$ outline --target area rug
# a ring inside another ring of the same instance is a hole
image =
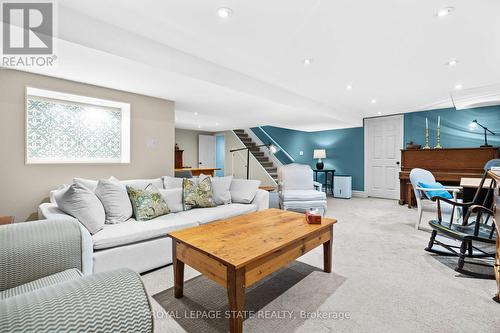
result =
[[[287,267],[271,275],[255,284],[246,290],[244,332],[293,332],[304,323],[307,319],[319,316],[327,316],[332,320],[344,318],[337,318],[346,314],[334,311],[324,312],[317,311],[327,298],[334,297],[335,292],[346,279],[334,273],[324,273],[321,269],[301,262],[296,261]],[[186,332],[228,332],[228,304],[227,293],[225,289],[205,277],[200,275],[184,283],[184,296],[180,299],[174,298],[173,288],[168,289],[153,296],[165,310],[168,316],[176,321]]]

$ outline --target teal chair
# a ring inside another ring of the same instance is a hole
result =
[[[153,320],[149,300],[139,275],[131,270],[124,269],[83,276],[84,263],[82,235],[78,223],[73,220],[45,220],[0,226],[0,332],[153,332]]]

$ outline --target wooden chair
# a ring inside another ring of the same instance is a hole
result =
[[[493,187],[496,181],[492,180],[488,189],[487,187],[487,193],[482,202],[477,202],[488,174],[488,171],[494,166],[500,166],[500,159],[496,159],[488,161],[484,168],[484,173],[477,191],[472,202],[462,203],[439,197],[433,197],[432,200],[437,202],[438,211],[436,220],[429,221],[429,225],[433,229],[428,246],[425,250],[432,253],[449,256],[458,256],[458,262],[455,271],[478,278],[492,278],[492,275],[474,272],[464,269],[466,258],[491,258],[495,257],[495,253],[488,252],[474,245],[478,243],[489,244],[495,244],[495,226],[492,216],[492,201]],[[453,209],[449,221],[443,221],[443,216],[441,210],[441,203],[449,204],[463,209],[467,207],[467,212],[464,216],[461,223],[454,223],[453,214],[455,210]],[[451,239],[459,241],[462,245],[458,246],[448,244],[436,239],[438,234]],[[470,264],[489,266],[488,264],[477,262],[470,262]],[[444,248],[446,251],[435,249],[433,245],[438,245]]]

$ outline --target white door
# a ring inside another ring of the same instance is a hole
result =
[[[198,148],[198,159],[200,168],[215,168],[216,144],[216,137],[211,135],[199,135]]]
[[[398,199],[400,194],[399,174],[400,168],[400,151],[403,147],[403,115],[385,117],[366,119],[364,124],[365,158],[365,190],[368,196],[392,199]]]

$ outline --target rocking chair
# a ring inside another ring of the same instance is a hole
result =
[[[480,243],[487,244],[495,244],[495,226],[492,217],[493,199],[492,197],[495,181],[492,179],[489,187],[485,188],[487,192],[482,202],[479,202],[485,181],[488,176],[488,171],[495,166],[500,166],[500,159],[494,159],[486,163],[483,176],[472,202],[463,203],[454,201],[440,197],[433,197],[432,200],[437,202],[437,220],[433,220],[429,221],[429,225],[433,229],[428,246],[425,250],[432,253],[445,256],[454,256],[458,257],[458,264],[455,270],[460,273],[478,278],[491,279],[494,275],[479,273],[464,269],[466,258],[495,258],[495,252],[488,252],[472,244]],[[468,210],[463,218],[462,223],[454,223],[453,217],[455,209],[452,210],[450,220],[445,222],[442,217],[441,207],[442,203],[448,204]],[[437,234],[461,242],[460,246],[451,245],[436,239]],[[466,262],[470,264],[485,266],[492,266],[486,263],[474,262]],[[439,245],[447,251],[444,251],[433,248],[434,245]]]

